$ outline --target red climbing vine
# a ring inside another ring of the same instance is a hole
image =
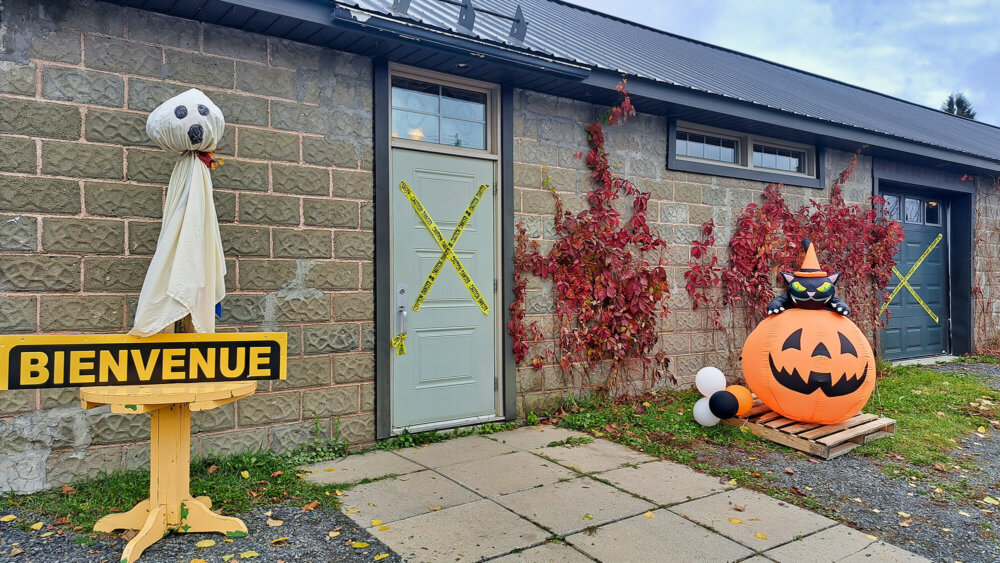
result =
[[[809,204],[793,211],[782,195],[783,185],[773,184],[765,187],[762,204],[751,203],[741,212],[729,245],[729,265],[721,271],[724,305],[747,308],[745,318],[748,330],[764,316],[766,304],[773,298],[773,285],[778,271],[792,271],[801,259],[801,239],[806,236],[816,244],[822,266],[829,272],[841,272],[836,293],[852,306],[852,317],[862,330],[871,335],[887,321],[888,314],[879,314],[880,305],[886,300],[898,246],[903,237],[902,229],[896,221],[889,219],[881,197],[873,196],[869,206],[846,203],[842,188],[852,176],[859,158],[856,154],[833,183],[828,203],[810,200]]]
[[[552,189],[556,204],[555,225],[556,239],[548,253],[542,253],[537,242],[528,240],[520,224],[515,249],[515,293],[509,330],[513,338],[516,361],[521,362],[529,352],[529,340],[538,341],[538,327],[525,327],[526,272],[553,281],[559,366],[564,370],[581,363],[591,368],[606,360],[610,361],[612,376],[629,360],[651,361],[649,355],[658,341],[657,322],[667,314],[666,301],[669,291],[664,259],[650,262],[646,255],[666,248],[666,243],[647,223],[647,206],[650,195],[615,173],[606,150],[604,127],[626,122],[635,112],[623,83],[619,88],[621,101],[587,126],[589,152],[584,154],[595,186],[587,195],[588,208],[575,214],[565,210],[561,197]],[[537,370],[544,359],[537,356],[531,361]]]

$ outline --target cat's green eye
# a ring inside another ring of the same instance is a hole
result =
[[[829,290],[832,286],[833,285],[829,282],[825,282],[816,289],[821,292],[825,292]]]
[[[792,288],[798,291],[802,292],[806,291],[806,289],[800,282],[796,281],[792,283]]]

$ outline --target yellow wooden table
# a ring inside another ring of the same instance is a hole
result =
[[[151,413],[150,464],[150,498],[142,501],[129,511],[105,516],[95,524],[94,531],[109,532],[119,529],[139,530],[137,534],[126,546],[121,557],[121,563],[131,563],[137,560],[144,550],[170,532],[219,532],[231,537],[241,537],[247,534],[246,525],[238,518],[222,516],[211,511],[211,501],[208,496],[192,497],[190,491],[190,470],[191,412],[213,409],[255,393],[257,382],[194,383],[80,388],[82,407],[88,409],[107,404],[115,414],[136,414]]]

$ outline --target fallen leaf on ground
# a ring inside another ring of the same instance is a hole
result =
[[[384,553],[374,556],[373,560],[375,561],[379,561],[386,558],[391,554],[388,553]]]
[[[26,552],[22,549],[15,547],[9,552],[9,556],[14,557],[12,556],[17,556],[25,553]]]
[[[371,522],[371,526],[378,526],[382,524],[382,520],[372,520]]]
[[[410,478],[402,477],[398,479],[401,481],[408,481],[409,479]]]
[[[912,519],[908,519],[904,521],[899,523],[899,526],[904,527],[909,527],[912,523]]]
[[[286,542],[291,538],[287,537],[280,537],[271,541],[271,545],[276,545],[281,543]]]
[[[736,525],[741,524],[743,521],[741,519],[735,518],[730,518],[728,519],[731,524]]]
[[[359,509],[355,508],[350,508],[344,511],[347,514],[355,514],[359,512]]]
[[[10,522],[16,520],[17,516],[12,514],[9,514],[2,517],[0,517],[0,522]]]
[[[209,563],[204,559],[198,558],[190,560],[190,563]]]
[[[815,464],[819,464],[823,462],[813,458],[809,458],[807,461]]]
[[[321,503],[318,501],[314,500],[301,507],[302,511],[311,511],[318,507]]]
[[[274,472],[269,476],[272,478],[278,477],[284,474],[285,473],[281,470],[279,470]]]
[[[857,497],[856,497],[852,499],[853,501],[858,503],[862,503],[863,501],[861,498]]]
[[[248,471],[244,470],[240,472],[240,474],[242,478],[247,479],[249,479],[250,475]]]
[[[728,481],[728,485],[732,486],[736,486],[737,485],[737,481],[736,479],[732,479]]]
[[[335,490],[335,495],[339,497],[339,496],[343,496],[344,494],[343,492],[339,490]]]
[[[359,549],[363,549],[369,547],[369,544],[365,542],[353,542],[351,545],[352,548]]]
[[[785,472],[789,474],[790,475],[794,475],[795,472],[793,468],[789,466],[785,468]]]
[[[1000,505],[1000,501],[992,497],[988,496],[987,496],[982,500],[988,504],[995,505]]]
[[[61,489],[62,494],[69,495],[76,494],[77,490],[73,487],[69,485],[63,485]]]
[[[36,531],[41,529],[44,523],[40,521],[30,526],[31,529]]]
[[[977,428],[977,432],[981,433],[985,433],[986,432],[986,428],[984,426],[980,426]]]
[[[789,487],[789,491],[798,496],[805,497],[809,496],[808,495],[808,494],[800,490],[796,487]]]
[[[276,519],[268,518],[266,522],[267,526],[273,527],[277,527],[282,526],[284,522],[282,520]]]
[[[739,511],[745,511],[745,506],[737,504],[734,504],[733,506],[734,510]]]
[[[45,538],[51,536],[55,533],[50,531],[42,534],[38,537]]]
[[[325,471],[323,472],[333,472],[337,470],[334,468],[327,468],[323,470]]]
[[[241,553],[240,554],[240,558],[243,559],[248,559],[255,558],[260,556],[260,554],[255,551],[246,551]]]
[[[958,513],[963,516],[967,517],[971,517],[972,516],[968,513],[964,511],[959,511]]]
[[[650,511],[648,511],[644,513],[643,516],[647,518],[655,518],[655,514],[654,514]]]
[[[755,534],[755,537],[759,539],[766,540],[767,538],[766,534],[758,532],[758,533]]]
[[[228,554],[222,556],[222,561],[227,562],[235,558],[237,556],[234,554]]]
[[[583,520],[592,520],[593,518],[593,517],[590,513],[586,513],[583,517]]]
[[[338,537],[341,533],[338,531],[332,531],[328,533],[328,537],[333,538]]]
[[[209,539],[205,539],[207,540],[202,540],[196,543],[195,546],[199,548],[206,548],[211,547],[216,545],[216,541]]]
[[[430,512],[431,511],[438,511],[442,510],[442,507],[440,506],[433,506],[429,507]]]
[[[212,474],[217,471],[220,467],[216,465],[212,465],[207,469],[208,474]]]
[[[908,513],[900,511],[901,512],[897,512],[898,515],[904,518],[909,518],[911,515]]]
[[[879,538],[876,536],[870,534],[866,534],[865,537],[872,541],[877,541]]]
[[[384,531],[390,529],[390,526],[388,525],[383,525],[378,528],[380,531]]]

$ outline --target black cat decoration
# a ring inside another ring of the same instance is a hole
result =
[[[850,312],[850,308],[845,302],[835,296],[835,285],[841,273],[828,274],[820,268],[814,247],[808,238],[804,238],[802,243],[806,253],[800,269],[793,273],[783,272],[781,274],[787,284],[787,291],[770,302],[767,307],[767,314],[772,315],[778,314],[789,308],[817,309],[828,308],[841,315],[847,316]]]

